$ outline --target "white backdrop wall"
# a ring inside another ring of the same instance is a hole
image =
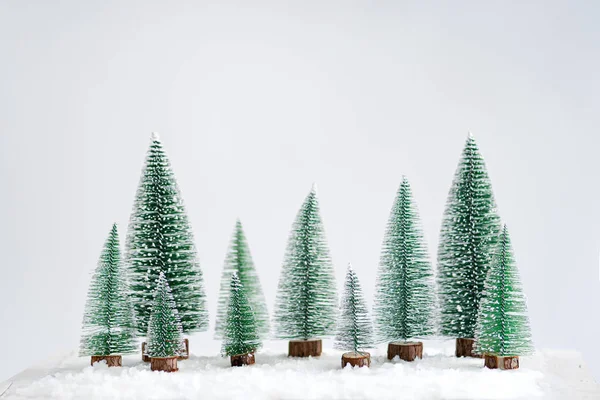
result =
[[[236,216],[243,222],[270,308],[273,303],[286,241],[294,216],[313,182],[318,182],[323,217],[340,286],[347,261],[352,261],[368,299],[372,298],[381,243],[390,208],[403,173],[411,179],[433,260],[435,256],[444,203],[468,130],[475,135],[488,166],[501,215],[509,226],[529,305],[534,339],[539,347],[576,348],[590,361],[600,357],[598,256],[600,235],[599,82],[599,8],[595,2],[403,2],[298,2],[294,5],[271,2],[235,2],[4,1],[0,3],[0,176],[2,182],[0,244],[0,341],[2,347],[0,381],[41,360],[77,347],[88,280],[112,222],[117,221],[123,239],[151,131],[160,132],[179,182],[193,226],[206,284],[212,324],[223,259]],[[600,368],[589,362],[598,377]]]

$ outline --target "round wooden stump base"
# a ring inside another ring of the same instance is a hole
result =
[[[120,355],[110,355],[106,356],[91,356],[91,365],[93,366],[95,363],[100,362],[105,360],[108,367],[121,367],[122,365],[122,356]]]
[[[399,355],[399,358],[405,361],[413,361],[417,358],[422,359],[423,355],[423,342],[392,342],[388,344],[388,349],[387,356],[389,360],[395,359],[393,358]]]
[[[152,371],[174,372],[178,371],[177,362],[177,356],[173,357],[152,357],[150,362]]]
[[[473,348],[475,340],[471,338],[456,338],[456,349],[455,353],[456,357],[463,357],[482,358],[482,356],[477,354],[473,353]]]
[[[347,352],[342,355],[342,359],[341,364],[342,368],[349,364],[350,366],[355,367],[370,367],[370,353],[366,352],[359,353],[351,352]]]
[[[505,357],[490,355],[485,355],[484,357],[485,363],[485,367],[492,369],[505,369],[503,370],[518,369],[519,367],[519,356]]]
[[[289,341],[289,349],[288,356],[291,357],[310,357],[308,356],[316,357],[320,356],[322,352],[322,339],[310,339],[308,340],[293,340]]]
[[[254,353],[247,353],[249,354],[235,355],[230,357],[232,367],[240,367],[246,365],[250,365],[255,364],[255,358]]]

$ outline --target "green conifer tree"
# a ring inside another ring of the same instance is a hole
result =
[[[346,276],[343,295],[340,306],[340,313],[337,323],[337,333],[335,338],[334,347],[341,350],[352,351],[359,354],[363,349],[374,347],[373,332],[372,324],[368,314],[367,308],[358,279],[351,265],[349,264]]]
[[[329,336],[334,334],[336,307],[336,288],[333,268],[319,211],[316,188],[312,188],[297,215],[291,231],[279,283],[274,315],[275,334],[278,339],[298,339],[305,340],[321,336]]]
[[[450,191],[443,220],[438,251],[438,275],[439,297],[441,304],[441,334],[459,338],[474,338],[479,305],[486,275],[488,271],[501,228],[491,185],[484,162],[473,137],[469,135]]]
[[[531,354],[533,350],[525,298],[523,294],[518,271],[515,263],[513,250],[507,228],[504,226],[499,242],[498,248],[487,276],[484,290],[480,305],[476,334],[475,352],[479,354],[495,355],[503,357],[508,356],[519,356]]]
[[[132,309],[127,298],[127,285],[121,263],[117,226],[114,224],[105,243],[96,269],[92,277],[83,319],[83,330],[80,347],[80,355],[85,356],[101,355],[100,356],[130,353],[136,350],[135,327]]]
[[[421,227],[419,215],[408,180],[403,178],[390,214],[382,250],[374,308],[378,341],[383,342],[406,341],[411,338],[424,337],[434,334],[434,313],[435,306],[433,273]]]
[[[259,338],[257,322],[245,289],[236,271],[231,274],[230,285],[230,292],[228,299],[226,318],[226,323],[223,329],[223,335],[222,354],[225,356],[232,356],[252,353],[261,346],[261,342]]]
[[[215,338],[221,338],[223,334],[227,311],[227,307],[230,291],[231,280],[234,272],[236,272],[252,308],[256,322],[260,338],[266,338],[269,332],[269,320],[266,303],[258,276],[256,272],[247,241],[242,226],[241,222],[237,220],[226,258],[222,276],[215,329]]]
[[[150,316],[154,284],[160,273],[164,273],[170,286],[179,312],[184,333],[205,330],[208,326],[208,316],[206,308],[202,274],[197,257],[192,232],[178,187],[167,156],[157,135],[153,135],[137,192],[129,227],[126,250],[126,263],[130,271],[132,299],[137,320],[138,331],[142,334],[146,333]]]
[[[183,334],[182,327],[178,311],[170,288],[165,274],[161,271],[159,275],[153,298],[152,310],[148,324],[148,329],[147,333],[148,343],[146,350],[148,356],[153,357],[172,357],[180,355],[183,350]]]

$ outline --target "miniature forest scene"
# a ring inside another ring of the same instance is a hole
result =
[[[518,271],[516,265],[508,231],[505,224],[499,240],[498,248],[486,279],[483,296],[481,301],[476,332],[475,352],[484,356],[486,367],[492,369],[519,369],[519,356],[530,355],[533,351],[527,308],[521,285]]]
[[[290,357],[320,356],[322,352],[322,337],[334,335],[337,299],[334,273],[319,209],[316,189],[314,185],[297,214],[290,235],[278,287],[274,314],[275,336],[279,339],[290,339],[288,353]]]
[[[390,214],[384,241],[377,281],[376,296],[374,305],[378,342],[388,342],[387,358],[391,360],[397,357],[406,361],[412,361],[418,358],[423,358],[423,343],[419,341],[408,341],[412,338],[433,336],[435,329],[434,318],[434,291],[433,272],[421,229],[419,217],[408,180],[404,178],[399,189]]]
[[[334,348],[349,351],[342,355],[342,369],[347,365],[354,367],[369,367],[371,363],[370,353],[361,350],[374,347],[372,323],[369,316],[359,281],[351,265],[349,265],[347,271],[342,299],[340,306],[340,313],[338,317],[337,333],[335,339]]]
[[[230,283],[230,292],[228,298],[227,310],[223,335],[222,355],[230,356],[231,366],[239,366],[255,364],[255,357],[254,353],[261,344],[258,332],[258,324],[242,283],[236,271],[232,273]]]
[[[441,315],[440,334],[456,338],[456,357],[480,357],[473,350],[479,305],[483,292],[485,278],[490,267],[492,255],[497,244],[501,226],[490,182],[484,161],[473,136],[469,135],[450,190],[443,219],[438,252],[438,280]]]
[[[136,348],[136,339],[134,318],[130,303],[127,300],[127,287],[120,254],[118,233],[116,224],[114,224],[105,243],[98,264],[91,281],[83,321],[83,332],[81,337],[80,356],[91,356],[91,364],[103,361],[110,367],[120,367],[122,363],[122,354],[132,353]]]

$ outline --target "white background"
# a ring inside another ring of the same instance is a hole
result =
[[[529,306],[534,339],[539,347],[580,349],[598,377],[600,349],[598,258],[600,230],[599,92],[599,5],[587,1],[385,2],[299,2],[294,5],[258,1],[250,2],[0,1],[0,218],[0,381],[49,356],[77,347],[88,281],[112,222],[117,221],[123,239],[151,130],[160,132],[188,208],[205,277],[212,323],[222,263],[236,216],[244,224],[267,300],[272,307],[288,232],[297,211],[314,180],[318,183],[324,221],[340,286],[347,261],[352,261],[370,301],[373,293],[380,248],[388,214],[403,173],[413,185],[433,260],[447,194],[468,130],[474,133],[488,166],[500,211],[510,230]]]

